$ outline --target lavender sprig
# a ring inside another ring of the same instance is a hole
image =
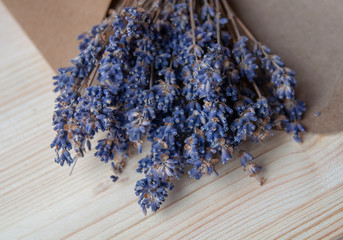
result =
[[[136,184],[135,192],[139,199],[138,203],[146,215],[148,208],[156,212],[173,188],[175,182],[185,173],[198,180],[205,175],[217,174],[218,163],[226,164],[234,159],[235,152],[247,140],[257,143],[274,134],[271,129],[285,129],[288,133],[293,132],[295,141],[300,141],[300,132],[306,131],[299,121],[306,110],[304,102],[295,99],[296,80],[294,71],[284,65],[280,57],[272,53],[270,49],[258,41],[234,13],[226,0],[206,0],[200,1],[184,0],[152,1],[136,1],[135,6],[125,7],[105,19],[102,24],[95,26],[87,33],[80,36],[79,55],[71,61],[71,66],[59,70],[58,76],[54,77],[55,92],[60,93],[56,99],[56,107],[53,119],[54,129],[57,134],[51,145],[56,151],[55,161],[61,165],[74,163],[91,148],[91,140],[102,131],[104,135],[95,146],[95,156],[105,163],[110,162],[114,173],[111,177],[113,182],[117,182],[129,156],[128,152],[133,145],[141,153],[145,137],[151,144],[150,152],[138,162],[137,172],[144,175]],[[261,167],[256,164],[253,156],[243,150],[239,150],[238,156],[244,169],[262,185],[265,179],[261,176]]]

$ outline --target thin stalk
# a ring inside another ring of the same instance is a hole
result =
[[[255,179],[257,180],[259,185],[262,186],[263,185],[265,181],[264,177],[260,176],[260,174],[256,173],[258,174],[254,174]]]
[[[266,53],[261,46],[261,43],[256,40],[256,39],[251,32],[244,24],[237,15],[234,15],[234,17],[237,21],[238,24],[242,29],[250,40],[252,40],[254,43],[259,45],[263,54],[267,57],[269,54]],[[277,64],[273,64],[276,68],[281,69]],[[233,12],[232,8],[231,11]]]
[[[166,5],[166,3],[162,3],[160,2],[161,5],[159,6],[155,14],[153,22],[156,23],[159,18],[163,8],[164,10],[165,8],[168,4],[170,4],[168,1]],[[174,0],[173,5],[174,5],[176,0]]]
[[[108,25],[103,31],[100,35],[100,38],[103,43],[104,41],[104,44],[101,51],[100,58],[101,59],[97,59],[97,65],[82,82],[78,88],[78,91],[81,92],[87,87],[91,86],[92,83],[97,73],[97,71],[99,67],[100,61],[102,58],[107,45],[109,41],[109,37],[107,35],[113,31],[112,28],[111,22],[114,18],[115,15],[114,14],[109,17],[108,17],[106,21],[108,21]],[[93,74],[93,75],[91,79],[90,79],[92,72]],[[126,2],[127,0],[123,1]]]
[[[146,5],[147,0],[138,0],[137,2],[137,6],[141,8],[145,9],[144,6],[145,5]]]
[[[173,2],[172,3],[168,1],[165,1],[161,4],[163,5],[159,8],[158,12],[155,17],[154,22],[157,23],[155,22],[159,19],[158,18],[162,11],[162,9],[165,10],[170,7],[173,8],[174,5],[176,4],[177,0],[173,0]],[[165,20],[164,18],[163,20]]]
[[[173,56],[170,61],[169,69],[170,68],[172,68],[173,64]]]
[[[193,0],[190,0],[189,3],[190,13],[190,17],[192,32],[192,40],[194,45],[196,44],[195,31],[195,23],[194,19],[193,6]]]
[[[249,38],[256,43],[258,43],[258,42],[250,31],[237,16],[236,14],[235,17],[239,26],[240,26],[248,37]]]
[[[263,48],[261,43],[256,41],[255,44],[256,42],[257,46],[258,44],[262,52],[265,57],[269,57],[271,55],[267,53],[266,53],[264,49]],[[284,67],[281,67],[274,62],[272,60],[272,63],[274,66],[275,67],[278,69],[283,71],[284,69]]]
[[[229,5],[226,0],[222,0],[223,5],[228,15],[229,19],[230,19],[236,35],[237,41],[240,37],[240,35],[238,27],[235,19],[235,15],[233,11]]]
[[[76,157],[76,158],[73,165],[69,175],[70,177],[72,175],[73,171],[78,159],[78,157]]]
[[[141,3],[141,8],[146,9],[147,9],[150,2],[146,1],[143,1],[142,5]]]
[[[157,21],[159,16],[161,12],[161,8],[158,8],[158,9],[155,16],[154,21],[155,24],[156,22]]]
[[[257,85],[254,80],[252,80],[252,84],[257,94],[258,94],[259,98],[262,98],[262,95]]]
[[[255,44],[259,45],[261,50],[264,55],[264,56],[268,57],[269,55],[269,54],[265,52],[261,45],[261,43],[256,40],[256,39],[250,31],[239,18],[235,15],[235,17],[237,20],[237,22],[243,30],[250,40],[254,42]],[[262,96],[255,82],[253,81],[252,83],[260,99]],[[281,70],[285,69],[276,64],[272,61],[273,65],[278,69]],[[296,100],[291,100],[292,103],[296,102],[294,101]]]
[[[218,45],[221,45],[220,36],[220,17],[219,4],[219,0],[215,0],[216,10],[216,27],[217,37],[217,41]]]
[[[146,1],[144,5],[145,6],[141,8],[145,9],[147,12],[151,12],[153,4],[153,1]]]
[[[94,73],[92,77],[86,86],[89,87],[92,85],[93,79],[94,81],[96,74],[97,76],[97,71],[100,65],[100,61],[98,61],[97,64],[96,68],[92,71],[94,71]]]
[[[228,24],[226,27],[226,28],[230,35],[230,36],[234,36],[234,33],[232,29]],[[223,13],[224,12],[223,5],[224,4],[220,4],[219,7],[220,7],[220,11]]]
[[[151,72],[150,76],[149,89],[151,89],[153,85],[153,74],[154,68],[152,63],[151,66]]]
[[[119,13],[119,15],[123,8],[124,8],[129,4],[126,4],[130,1],[128,0],[124,0],[119,8],[118,13]]]

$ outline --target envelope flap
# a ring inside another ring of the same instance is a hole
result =
[[[60,67],[65,66],[69,64],[69,60],[78,54],[78,41],[75,40],[79,34],[87,31],[94,25],[100,23],[106,13],[111,1],[109,0],[23,0],[19,1],[11,0],[3,0],[6,6],[28,35],[55,71]]]

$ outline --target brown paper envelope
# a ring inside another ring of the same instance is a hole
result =
[[[337,0],[234,0],[230,1],[238,15],[259,41],[264,43],[271,48],[273,52],[281,56],[286,65],[296,70],[298,83],[296,94],[298,98],[306,102],[308,109],[304,117],[303,123],[309,132],[322,133],[337,132],[343,130],[343,109],[341,103],[343,99],[342,67],[343,63],[343,1]],[[79,34],[88,30],[94,25],[99,23],[106,13],[111,0],[3,0],[6,5],[49,63],[55,70],[59,67],[67,65],[70,59],[77,55],[77,42],[76,38]],[[321,112],[321,116],[315,116],[316,112]],[[117,2],[112,1],[112,5]]]
[[[237,14],[258,40],[270,47],[273,52],[281,56],[287,66],[291,67],[296,71],[297,85],[296,94],[297,98],[306,102],[308,110],[305,114],[303,122],[308,131],[319,133],[337,132],[343,130],[343,93],[343,0],[233,0],[231,2]],[[318,112],[322,113],[319,117],[314,115]]]
[[[6,6],[32,40],[54,70],[68,65],[70,60],[78,54],[78,45],[77,36],[84,32],[90,30],[93,25],[101,23],[101,21],[106,14],[111,0],[3,0]]]

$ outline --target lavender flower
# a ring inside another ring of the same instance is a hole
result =
[[[260,185],[262,185],[264,180],[264,178],[258,175],[259,173],[262,169],[263,168],[259,166],[254,162],[254,158],[250,154],[246,152],[241,150],[238,155],[240,159],[241,164],[243,167],[245,172],[246,171],[249,173],[250,177],[256,177],[259,182]]]
[[[55,149],[56,155],[55,161],[61,165],[73,163],[91,149],[91,140],[98,134],[104,134],[95,146],[95,156],[105,163],[110,162],[114,173],[111,177],[112,182],[117,181],[125,165],[130,147],[135,146],[141,154],[145,138],[151,143],[150,153],[138,161],[137,172],[144,176],[136,183],[135,190],[139,204],[146,215],[148,208],[156,212],[174,187],[173,183],[185,173],[197,180],[206,175],[218,174],[216,168],[219,162],[225,164],[234,160],[236,150],[247,140],[258,142],[273,135],[272,129],[285,129],[288,133],[293,132],[295,141],[300,142],[300,133],[305,131],[300,121],[306,109],[304,102],[295,99],[296,80],[294,71],[284,65],[280,57],[272,53],[268,47],[257,41],[231,9],[227,1],[216,0],[212,2],[205,0],[193,4],[193,0],[153,0],[151,1],[136,1],[134,6],[123,8],[107,17],[101,24],[93,27],[88,33],[80,35],[79,55],[72,59],[70,66],[59,69],[58,75],[54,77],[54,91],[58,93],[53,121],[56,136],[51,145]],[[264,180],[260,173],[262,168],[254,162],[254,157],[241,149],[238,155],[243,169],[253,176],[262,184]]]

